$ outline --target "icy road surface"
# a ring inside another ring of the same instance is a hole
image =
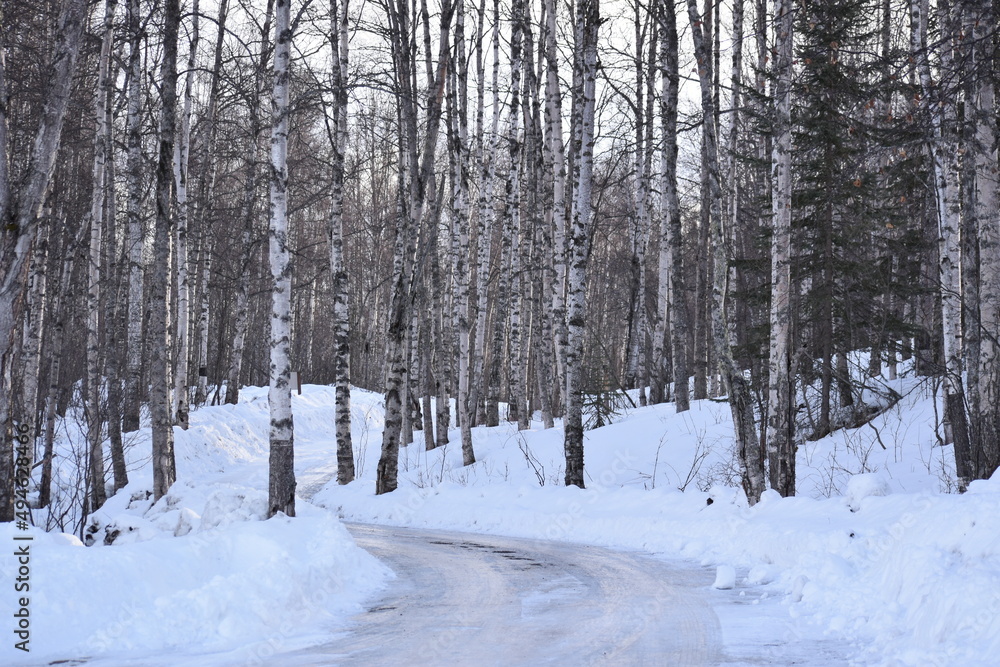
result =
[[[348,526],[358,544],[386,562],[398,575],[384,595],[356,619],[352,631],[330,643],[275,657],[288,666],[351,665],[716,665],[729,662],[723,654],[720,621],[708,600],[713,574],[710,570],[659,561],[643,555],[580,545],[451,532],[415,530],[364,525]]]
[[[756,607],[735,591],[712,591],[715,570],[680,561],[661,561],[644,554],[576,544],[467,533],[347,524],[358,544],[388,564],[398,574],[384,594],[354,619],[353,628],[328,643],[272,657],[273,664],[303,667],[326,665],[440,665],[470,666],[563,665],[650,665],[675,667],[717,665],[846,665],[847,648],[836,639],[787,633],[788,611],[772,599]]]

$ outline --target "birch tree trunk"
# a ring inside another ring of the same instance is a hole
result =
[[[0,457],[0,521],[13,520],[13,448],[7,446],[10,420],[11,371],[17,351],[16,330],[21,314],[24,274],[40,212],[50,183],[59,147],[62,125],[70,94],[72,79],[86,16],[87,4],[84,0],[69,0],[61,11],[39,126],[36,133],[23,187],[14,190],[7,172],[0,173],[0,267],[0,426],[0,437],[4,443]],[[0,160],[9,160],[6,109],[0,115]],[[7,89],[4,63],[0,62],[0,93]]]
[[[290,0],[277,0],[275,11],[275,44],[274,48],[270,180],[269,262],[273,281],[270,338],[270,377],[268,399],[270,415],[269,484],[268,518],[280,513],[295,517],[295,490],[293,428],[290,376],[291,270],[288,246],[287,191],[287,151],[289,120],[289,70],[292,34],[290,23]]]
[[[142,124],[142,95],[143,85],[141,11],[140,0],[128,0],[127,16],[130,44],[126,130],[127,151],[127,237],[128,259],[128,304],[126,345],[127,351],[122,429],[127,432],[137,431],[140,426],[141,398],[147,393],[140,387],[142,373],[144,320],[146,304],[144,292],[145,263],[143,249],[145,233],[145,225],[142,215],[143,185]]]
[[[513,0],[511,10],[512,31],[510,44],[511,64],[510,97],[507,133],[509,158],[508,173],[506,182],[504,224],[509,228],[504,230],[504,239],[510,239],[509,341],[509,367],[508,382],[509,386],[508,421],[517,421],[519,430],[526,429],[527,424],[523,417],[525,402],[524,374],[521,362],[521,255],[520,251],[521,229],[521,187],[520,176],[522,157],[522,144],[520,136],[521,103],[522,43],[524,32],[524,0]]]
[[[592,215],[591,206],[598,31],[601,22],[599,0],[578,0],[576,7],[576,28],[578,40],[575,57],[578,62],[580,86],[574,93],[577,97],[578,112],[574,117],[574,137],[577,168],[569,242],[569,262],[567,278],[567,327],[565,409],[564,425],[565,435],[564,449],[566,461],[565,484],[584,488],[584,437],[582,419],[582,378],[583,346],[586,324],[586,276]]]
[[[168,492],[176,477],[173,430],[170,395],[170,333],[168,325],[168,297],[173,173],[172,168],[176,127],[177,46],[180,17],[179,0],[164,0],[163,58],[161,64],[161,101],[159,153],[156,175],[156,216],[152,283],[150,291],[150,309],[149,328],[151,344],[150,381],[150,409],[152,420],[153,495],[157,500]]]
[[[765,489],[764,462],[754,421],[753,407],[749,384],[732,356],[730,323],[726,311],[726,292],[729,268],[725,240],[721,224],[721,191],[715,111],[711,78],[707,64],[711,55],[702,30],[702,24],[695,0],[688,0],[687,4],[700,80],[703,121],[706,127],[705,135],[710,209],[710,223],[714,246],[714,276],[711,315],[712,332],[716,356],[729,397],[744,490],[751,505],[756,503]]]
[[[455,248],[454,269],[455,298],[454,303],[454,319],[458,340],[458,393],[456,403],[456,416],[460,430],[463,464],[468,457],[474,460],[469,399],[470,379],[470,358],[469,237],[468,175],[469,165],[467,91],[468,86],[465,35],[465,0],[458,0],[455,31],[455,62],[453,85],[454,89],[449,96],[448,116],[449,120],[449,156],[452,174],[451,180],[452,188],[453,236]],[[477,112],[481,119],[482,111],[481,105]]]
[[[923,97],[930,106],[929,111],[933,136],[930,145],[935,190],[937,201],[940,297],[945,369],[945,415],[952,434],[967,435],[962,372],[960,265],[961,260],[960,217],[958,146],[954,139],[951,119],[946,116],[951,106],[945,104],[931,78],[931,70],[927,52],[919,46],[925,43],[928,20],[926,0],[911,0],[911,49],[917,64]],[[952,17],[945,16],[941,22],[944,37],[941,53],[941,70],[945,76],[953,70],[952,52],[955,26]],[[953,443],[960,486],[966,486],[972,475],[968,439],[963,438]]]
[[[436,427],[427,431],[427,437],[434,435],[434,447],[448,445],[448,429],[450,425],[450,396],[448,388],[451,371],[450,357],[451,353],[450,338],[446,331],[444,299],[445,299],[441,268],[441,246],[448,248],[450,244],[441,244],[439,229],[446,188],[446,183],[439,186],[433,173],[427,187],[432,196],[433,208],[429,210],[429,231],[428,235],[429,257],[429,314],[428,332],[432,339],[432,344],[425,347],[424,351],[430,358],[429,370],[428,399],[432,393],[436,396],[435,411],[426,422]]]
[[[653,344],[653,357],[657,365],[653,385],[658,393],[651,392],[651,401],[655,403],[664,401],[664,390],[667,380],[663,359],[665,340],[669,335],[673,373],[675,407],[678,413],[690,408],[690,399],[687,358],[688,340],[687,310],[684,297],[685,287],[681,220],[677,184],[677,109],[679,89],[678,54],[678,38],[675,9],[664,4],[661,19],[662,42],[660,56],[661,93],[660,102],[660,120],[663,145],[660,172],[660,245],[658,263],[658,281],[657,321]]]
[[[795,461],[794,416],[792,408],[793,384],[791,361],[791,324],[790,320],[792,188],[791,173],[791,88],[793,47],[793,10],[791,0],[779,0],[775,6],[776,44],[776,71],[774,138],[772,160],[772,184],[771,295],[770,320],[768,408],[766,442],[771,486],[785,497],[795,494]]]
[[[113,24],[116,0],[106,0],[97,87],[94,102],[96,122],[90,218],[90,244],[88,269],[87,326],[87,392],[86,409],[88,428],[90,487],[90,510],[96,512],[106,501],[101,410],[100,328],[101,302],[101,274],[105,202],[107,195],[106,166],[109,157],[106,136],[110,129],[107,101],[110,90],[109,70],[113,36]]]
[[[557,3],[553,0],[543,0],[546,18],[545,38],[545,145],[546,161],[551,180],[552,194],[552,205],[546,209],[546,223],[553,229],[552,257],[553,269],[552,312],[555,334],[556,386],[566,387],[566,350],[567,340],[566,317],[566,257],[567,250],[566,227],[567,218],[566,189],[567,172],[562,133],[562,106],[556,33]]]
[[[650,201],[649,178],[646,169],[646,124],[651,120],[646,118],[646,77],[644,52],[647,33],[651,30],[649,22],[644,23],[637,4],[633,18],[635,40],[633,62],[635,73],[635,100],[632,111],[635,123],[635,147],[633,153],[634,182],[632,223],[630,231],[631,258],[630,327],[625,343],[627,347],[625,355],[626,387],[638,387],[640,406],[646,406],[646,373],[643,367],[646,356],[647,321],[646,314],[645,256],[647,247],[649,222],[648,207]],[[651,50],[655,51],[655,43],[651,43]]]
[[[331,87],[333,95],[332,114],[335,122],[331,169],[331,204],[328,225],[330,252],[331,291],[333,295],[334,345],[334,380],[336,384],[335,415],[337,446],[337,483],[346,484],[354,479],[355,473],[351,433],[350,374],[350,335],[348,274],[344,260],[343,202],[344,166],[347,141],[348,68],[349,50],[348,18],[349,0],[331,0],[331,23],[330,42],[333,55],[331,74]]]
[[[176,354],[174,377],[173,412],[176,423],[183,429],[187,430],[189,422],[189,390],[188,385],[190,310],[190,291],[188,265],[188,232],[190,215],[188,197],[188,170],[192,105],[192,90],[196,71],[197,51],[200,38],[199,27],[199,0],[193,0],[191,34],[185,77],[183,109],[180,122],[180,135],[175,145],[174,162],[174,173],[177,211],[175,233],[177,295]]]
[[[982,414],[977,415],[979,439],[971,453],[970,472],[975,479],[989,479],[1000,466],[1000,183],[1000,154],[997,149],[1000,138],[1000,125],[998,121],[997,70],[1000,65],[1000,54],[995,32],[1000,10],[987,0],[975,0],[972,5],[975,21],[973,36],[976,52],[977,91],[970,105],[976,125],[976,213],[980,244],[980,282],[979,305],[982,324],[978,374],[978,393]]]
[[[698,240],[695,270],[694,317],[692,324],[691,360],[693,373],[693,395],[696,400],[710,397],[708,375],[716,375],[710,361],[713,339],[711,295],[713,236],[711,232],[712,220],[711,214],[712,194],[710,187],[709,163],[713,159],[709,155],[709,126],[704,122],[701,127],[701,142]],[[699,19],[698,27],[702,30],[705,53],[704,59],[696,55],[699,78],[706,77],[711,88],[714,81],[714,50],[712,46],[713,11],[714,7],[712,0],[704,0],[705,11],[704,20]],[[714,100],[714,89],[709,96]],[[718,133],[714,139],[718,142]]]
[[[22,345],[23,385],[24,421],[31,426],[30,436],[33,444],[28,449],[28,462],[26,468],[31,469],[35,464],[35,443],[43,428],[38,421],[38,392],[40,376],[42,339],[47,326],[45,317],[47,296],[47,279],[46,266],[54,222],[44,222],[37,229],[36,238],[29,268],[29,279],[27,287],[27,301],[24,320],[24,341]]]

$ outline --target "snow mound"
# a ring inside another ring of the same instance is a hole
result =
[[[88,548],[73,537],[33,530],[31,659],[69,659],[98,655],[125,659],[165,651],[182,656],[186,651],[233,651],[235,659],[244,660],[319,640],[351,614],[360,611],[365,600],[382,587],[392,571],[357,546],[339,521],[330,513],[299,501],[295,519],[282,515],[262,522],[267,497],[262,491],[229,484],[195,487],[179,483],[153,506],[146,502],[142,491],[131,487],[114,497],[91,520],[87,534],[93,546]],[[23,664],[24,656],[7,642],[0,651],[0,664]],[[15,530],[10,524],[0,524],[0,538],[10,544]],[[0,614],[10,617],[11,596],[3,596]],[[12,561],[6,556],[1,562],[5,578]]]
[[[722,590],[727,590],[735,588],[736,584],[736,572],[733,567],[726,565],[718,565],[715,580],[711,588]]]
[[[856,474],[849,478],[845,499],[852,512],[856,512],[861,509],[862,501],[869,497],[881,497],[891,494],[891,489],[888,483],[881,475],[873,473]]]

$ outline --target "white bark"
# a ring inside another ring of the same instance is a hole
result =
[[[521,250],[521,193],[522,143],[520,135],[521,103],[522,45],[524,30],[524,0],[512,0],[512,29],[510,45],[511,60],[509,113],[507,121],[507,138],[509,161],[505,192],[504,239],[510,239],[509,340],[509,377],[508,420],[517,421],[519,430],[527,429],[528,425],[525,416],[525,381],[521,360]]]
[[[270,333],[270,365],[268,402],[270,415],[269,486],[268,517],[281,512],[289,516],[295,516],[294,438],[290,380],[291,266],[288,247],[287,188],[288,184],[287,153],[289,122],[289,69],[291,49],[290,0],[276,0],[270,165],[269,261],[272,278],[272,307]]]
[[[47,326],[45,315],[47,302],[47,277],[46,266],[53,223],[49,222],[39,226],[29,268],[29,279],[27,289],[27,301],[24,320],[24,332],[22,348],[23,384],[23,402],[25,413],[24,421],[31,426],[30,436],[33,443],[41,431],[41,425],[36,423],[41,360],[42,339]],[[28,469],[34,465],[35,448],[34,443],[28,450]]]
[[[469,399],[471,358],[470,353],[470,297],[469,293],[470,269],[468,179],[469,166],[467,104],[467,77],[464,0],[459,0],[456,18],[455,40],[456,58],[456,73],[453,80],[455,89],[449,97],[449,155],[452,168],[451,184],[452,188],[453,232],[455,299],[454,304],[454,327],[458,337],[458,393],[456,403],[456,415],[461,434],[463,461],[474,460]],[[476,111],[481,119],[482,107]]]
[[[932,80],[930,64],[926,51],[919,47],[926,41],[928,0],[911,0],[911,49],[916,59],[923,100],[928,105],[932,131],[930,146],[935,191],[937,200],[940,299],[942,323],[942,342],[945,366],[944,388],[947,418],[954,430],[958,420],[959,433],[965,433],[965,422],[963,381],[960,273],[961,251],[958,147],[950,117],[952,106],[937,93],[939,89]],[[954,40],[958,39],[951,17],[942,16],[943,41],[940,66],[943,73],[950,73],[954,66],[952,50]],[[967,483],[971,473],[968,469],[968,454],[961,442],[955,448],[957,470],[961,483]]]
[[[979,361],[978,386],[982,414],[978,416],[978,442],[971,453],[970,472],[976,479],[989,479],[1000,466],[1000,182],[1000,154],[998,148],[1000,129],[998,125],[997,66],[996,40],[990,32],[995,31],[998,17],[995,2],[992,7],[987,0],[978,0],[973,6],[975,13],[974,41],[977,61],[974,71],[979,72],[974,101],[966,106],[973,110],[976,127],[976,216],[979,230],[980,250],[980,289],[979,302],[982,330]]]
[[[168,322],[169,277],[173,174],[172,167],[176,126],[177,46],[180,17],[179,0],[165,0],[164,9],[163,56],[161,64],[161,103],[159,153],[156,176],[156,217],[149,329],[151,342],[150,409],[152,420],[153,493],[156,500],[167,493],[176,478],[176,470],[170,396],[170,360],[171,340]]]
[[[95,512],[106,501],[101,410],[100,327],[101,301],[101,274],[105,201],[107,193],[106,164],[108,160],[106,135],[109,130],[107,98],[110,92],[109,70],[113,36],[113,21],[117,0],[106,0],[97,88],[94,103],[96,121],[90,219],[91,230],[88,271],[87,324],[87,393],[86,408],[88,427],[90,482],[90,509]]]
[[[660,102],[660,121],[662,143],[660,178],[660,245],[658,261],[658,286],[657,317],[653,343],[653,358],[657,366],[653,373],[652,402],[659,402],[665,399],[665,386],[668,382],[663,360],[666,338],[669,337],[673,370],[675,408],[679,412],[686,411],[690,406],[687,356],[688,340],[687,311],[684,298],[683,245],[677,182],[677,110],[679,90],[678,51],[678,39],[675,10],[669,6],[662,6],[662,42],[660,56],[661,91]]]
[[[582,377],[583,347],[586,324],[585,315],[586,277],[592,213],[591,207],[598,31],[601,20],[598,0],[577,0],[577,59],[579,72],[580,90],[574,91],[577,96],[574,135],[577,175],[574,193],[569,241],[569,260],[567,278],[567,327],[564,444],[566,463],[565,484],[584,488],[584,439],[582,419]]]
[[[791,88],[793,45],[793,8],[790,0],[779,0],[775,7],[776,47],[775,127],[772,160],[772,193],[771,287],[768,408],[766,440],[771,486],[783,496],[795,495],[795,450],[792,402],[790,303],[791,289],[791,233],[792,211],[791,150]]]
[[[143,78],[142,55],[142,34],[140,26],[140,0],[128,0],[128,26],[130,42],[129,76],[126,133],[128,149],[126,174],[127,206],[128,290],[128,304],[126,346],[127,350],[123,418],[123,430],[127,432],[138,430],[140,423],[140,411],[141,399],[145,392],[140,389],[143,353],[143,333],[145,310],[144,285],[145,267],[143,247],[146,232],[142,212],[143,186],[141,175],[143,166],[141,125]]]
[[[552,206],[545,211],[546,223],[553,229],[552,260],[554,273],[552,295],[552,314],[555,331],[556,384],[561,387],[565,386],[566,378],[566,255],[567,251],[566,244],[566,182],[567,174],[562,132],[562,107],[556,34],[557,3],[553,0],[544,0],[546,16],[545,41],[545,121],[546,125],[545,138],[546,162],[549,167],[552,186]]]
[[[332,111],[335,124],[331,170],[331,205],[329,217],[330,271],[333,296],[334,346],[334,371],[336,387],[335,419],[337,445],[338,483],[346,484],[353,480],[355,474],[351,432],[350,376],[350,338],[348,274],[344,260],[343,201],[344,163],[347,144],[347,111],[348,95],[347,80],[349,55],[348,14],[349,0],[331,0],[331,28],[330,41],[333,54],[331,85],[334,97]]]
[[[175,144],[174,161],[174,172],[176,199],[175,253],[177,290],[176,359],[174,372],[173,415],[176,423],[184,429],[188,428],[189,414],[189,399],[188,376],[190,341],[189,333],[190,323],[190,292],[188,262],[188,236],[190,212],[188,197],[188,171],[192,106],[192,95],[199,38],[199,0],[193,0],[191,33],[185,78],[183,108],[180,120],[180,134]]]

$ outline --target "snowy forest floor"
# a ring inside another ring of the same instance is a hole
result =
[[[771,492],[750,509],[738,487],[728,405],[713,401],[693,401],[691,411],[676,415],[672,404],[626,410],[609,425],[586,433],[587,490],[563,487],[562,429],[543,430],[537,421],[520,433],[513,424],[473,429],[478,463],[463,468],[457,429],[446,447],[424,452],[422,439],[400,451],[400,490],[376,498],[373,487],[383,421],[381,395],[357,389],[352,394],[354,449],[359,480],[341,488],[335,482],[334,388],[307,384],[294,399],[298,517],[260,521],[267,503],[267,389],[245,388],[239,405],[210,407],[193,412],[189,431],[176,430],[178,482],[158,504],[146,497],[151,486],[149,428],[129,435],[130,484],[88,520],[87,548],[57,525],[71,515],[68,497],[51,512],[37,512],[31,543],[31,654],[15,650],[10,632],[0,651],[0,664],[47,664],[53,660],[95,659],[95,665],[142,664],[143,656],[171,656],[198,664],[270,664],[269,656],[323,643],[390,585],[392,570],[356,545],[339,520],[569,542],[644,552],[666,560],[684,559],[705,572],[704,594],[720,619],[726,664],[992,665],[1000,649],[1000,476],[973,484],[966,495],[952,494],[951,448],[940,444],[932,385],[921,378],[905,378],[889,383],[903,398],[871,422],[798,447],[798,497],[783,499]],[[85,445],[78,422],[68,417],[60,426],[58,481],[67,492],[78,482],[77,462]],[[4,581],[12,581],[18,566],[7,548],[0,563]],[[17,599],[11,588],[0,599],[0,615],[11,620]],[[15,528],[7,523],[0,528],[10,546]]]

